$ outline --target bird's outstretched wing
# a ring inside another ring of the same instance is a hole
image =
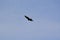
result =
[[[29,21],[34,21],[32,19],[26,16],[23,16]]]

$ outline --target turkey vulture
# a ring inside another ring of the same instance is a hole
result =
[[[29,21],[34,21],[32,19],[26,16],[23,16]]]

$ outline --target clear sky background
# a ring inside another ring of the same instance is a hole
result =
[[[0,0],[0,40],[60,40],[60,0]],[[24,15],[26,15],[33,19],[34,21],[33,22],[29,22],[28,20],[24,18]]]

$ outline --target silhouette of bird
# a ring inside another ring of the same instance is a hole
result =
[[[27,16],[23,16],[29,21],[34,21],[32,19]]]

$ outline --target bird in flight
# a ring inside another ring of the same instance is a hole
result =
[[[34,21],[32,19],[25,15],[24,17],[29,21]]]

